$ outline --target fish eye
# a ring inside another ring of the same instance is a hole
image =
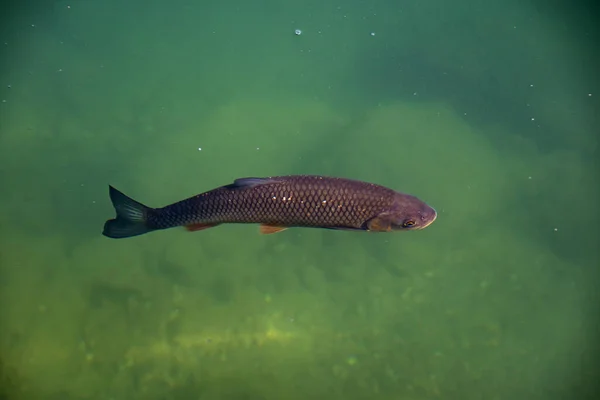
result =
[[[404,221],[402,225],[404,227],[411,227],[415,225],[415,221],[410,219],[405,221]]]

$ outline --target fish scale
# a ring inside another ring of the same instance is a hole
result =
[[[126,237],[139,235],[151,231],[185,225],[190,230],[201,230],[225,223],[258,223],[270,229],[264,233],[271,233],[289,227],[316,227],[332,229],[384,231],[404,229],[420,229],[430,224],[437,216],[434,209],[415,197],[376,184],[341,178],[304,175],[291,176],[278,176],[266,178],[242,178],[229,185],[217,188],[161,208],[148,208],[111,187],[110,195],[117,212],[117,218],[106,222],[104,234],[110,237]]]
[[[157,215],[156,224],[157,228],[165,228],[173,225],[225,223],[242,221],[248,223],[266,222],[273,225],[284,226],[311,226],[360,228],[365,220],[381,211],[393,198],[394,192],[387,188],[361,182],[349,182],[339,179],[335,180],[318,177],[299,177],[295,180],[284,177],[268,178],[273,182],[249,187],[223,187],[202,194],[167,207],[162,212],[177,215],[188,215],[189,219],[171,221],[160,218],[160,211]],[[194,204],[195,213],[184,213],[190,203]],[[349,185],[355,186],[350,190]]]

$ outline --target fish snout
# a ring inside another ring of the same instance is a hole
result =
[[[427,227],[433,223],[436,219],[437,217],[437,213],[435,209],[429,206],[427,206],[426,210],[421,211],[421,225],[420,223],[417,229],[423,229]]]

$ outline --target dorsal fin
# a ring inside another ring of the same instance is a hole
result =
[[[231,183],[228,187],[232,189],[237,188],[250,188],[267,184],[270,184],[278,182],[278,180],[270,178],[265,178],[250,177],[244,178],[236,179],[232,185]]]

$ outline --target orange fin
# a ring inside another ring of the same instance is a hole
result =
[[[263,234],[271,234],[283,231],[287,229],[287,227],[277,226],[268,225],[264,224],[260,224],[260,233]]]
[[[392,230],[391,227],[391,222],[387,219],[379,217],[376,217],[367,222],[367,226],[369,231],[378,232],[388,232]]]
[[[187,225],[186,224],[185,229],[190,232],[198,231],[214,227],[220,224],[206,224],[198,223],[196,224]]]

